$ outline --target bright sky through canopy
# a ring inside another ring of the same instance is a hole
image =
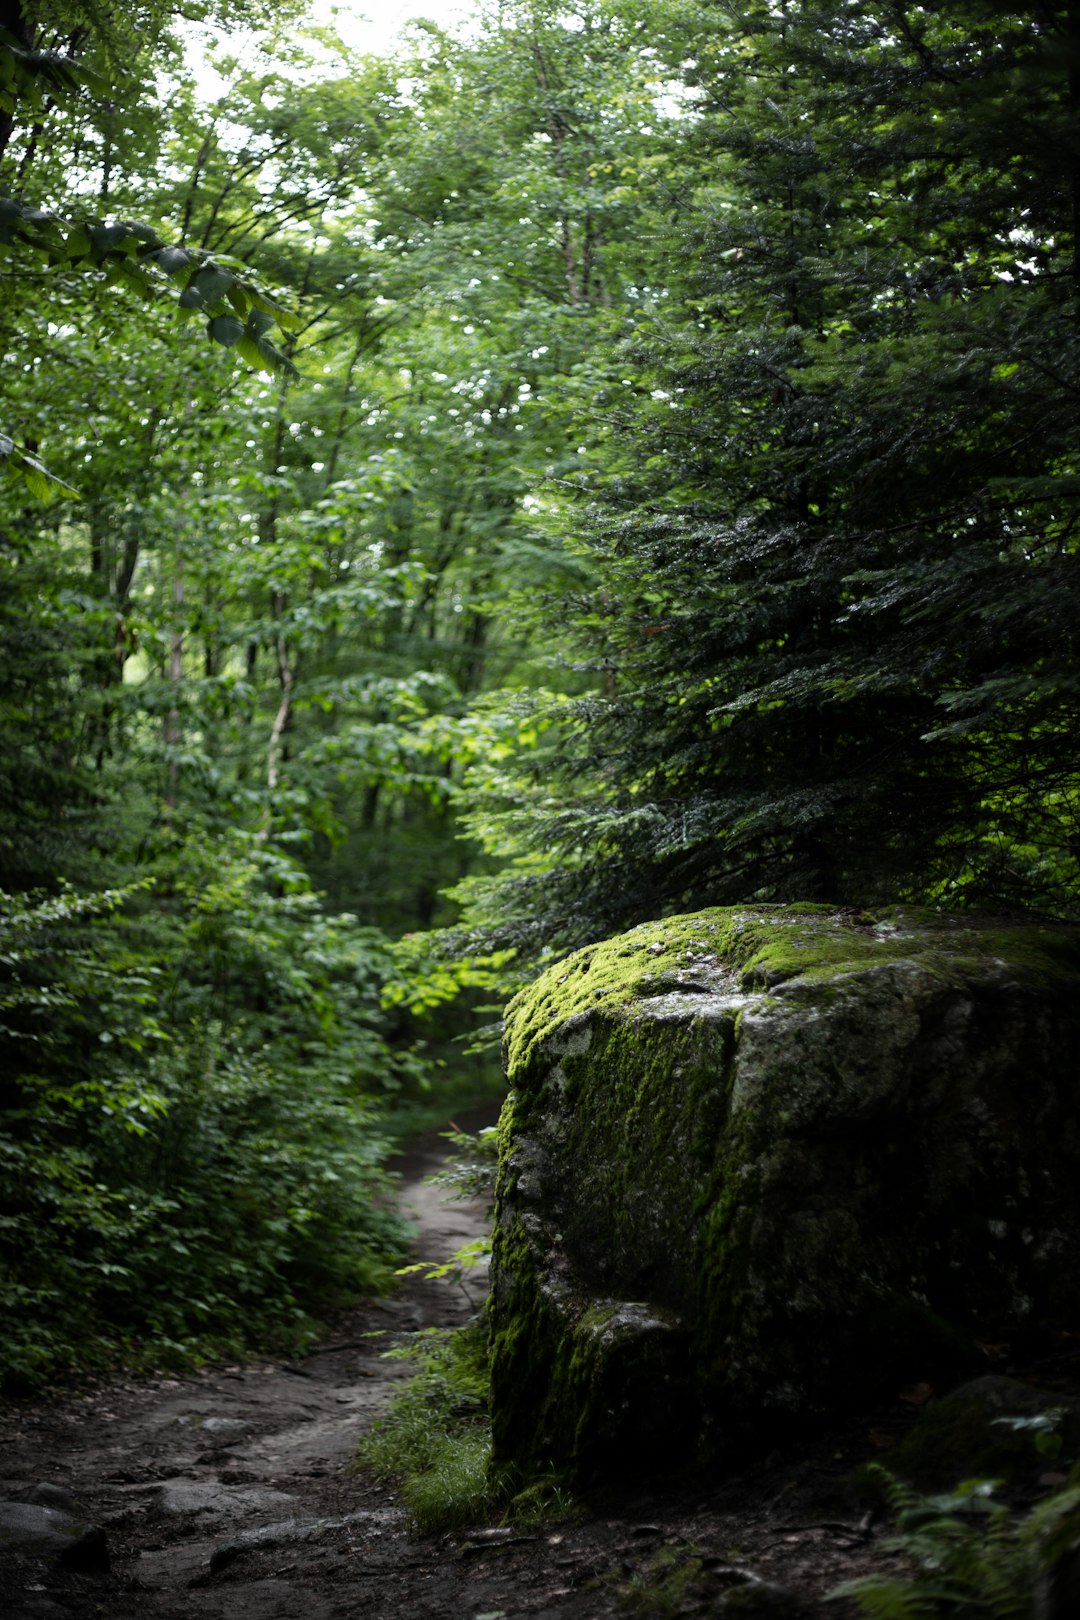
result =
[[[346,45],[359,52],[380,55],[392,53],[406,25],[413,19],[425,18],[456,32],[477,12],[476,0],[365,0],[313,0],[301,25],[333,28]],[[212,65],[209,47],[216,41],[213,31],[205,27],[192,26],[185,30],[188,42],[189,62],[202,96],[210,101],[224,92],[225,82]],[[257,36],[248,29],[229,34],[228,48],[231,55],[243,62],[247,56],[257,53]]]
[[[320,25],[328,25],[336,21],[337,30],[347,44],[362,51],[380,54],[390,52],[405,23],[420,16],[451,28],[473,12],[474,6],[467,0],[366,0],[314,0],[311,17]]]

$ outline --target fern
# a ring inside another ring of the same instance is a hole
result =
[[[869,1576],[844,1583],[827,1594],[827,1599],[849,1596],[854,1598],[866,1614],[873,1616],[875,1620],[936,1620],[941,1612],[935,1595],[925,1588],[920,1588],[896,1578]]]
[[[923,1497],[876,1464],[872,1469],[897,1520],[898,1533],[886,1546],[905,1555],[916,1566],[912,1576],[871,1575],[843,1583],[828,1594],[829,1599],[851,1597],[872,1620],[977,1620],[1032,1620],[1034,1599],[1044,1577],[1080,1535],[1080,1487],[1068,1488],[1041,1501],[1019,1522],[993,1496],[997,1481],[967,1480],[946,1496]]]

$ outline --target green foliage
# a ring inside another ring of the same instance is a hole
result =
[[[269,374],[292,374],[293,364],[266,335],[275,323],[285,332],[294,328],[298,320],[236,258],[227,263],[200,250],[165,244],[153,227],[128,220],[103,220],[89,215],[63,219],[50,212],[0,195],[0,263],[19,249],[29,250],[53,269],[99,273],[102,285],[119,285],[150,301],[162,286],[173,280],[182,286],[176,306],[183,315],[206,315],[206,334],[217,343],[236,352],[250,365]],[[60,497],[77,497],[81,493],[6,435],[0,435],[0,473],[20,483],[32,499],[47,503]]]
[[[380,1283],[400,1256],[400,1229],[381,1204],[388,1106],[414,1108],[441,1072],[415,1049],[418,1030],[448,1065],[439,1116],[493,1084],[489,1069],[463,1061],[450,1042],[470,1014],[447,1011],[450,996],[488,991],[499,962],[475,960],[454,971],[391,954],[386,933],[423,930],[466,857],[452,835],[464,691],[484,682],[490,578],[520,494],[517,386],[542,321],[535,309],[498,376],[451,313],[461,273],[455,249],[443,257],[438,288],[413,308],[412,243],[371,256],[382,149],[392,139],[397,163],[430,128],[389,69],[281,38],[232,80],[219,108],[199,106],[156,6],[140,11],[141,38],[92,2],[72,17],[102,78],[123,58],[132,77],[115,106],[100,100],[88,75],[47,109],[22,96],[0,134],[13,201],[3,209],[5,410],[19,429],[0,440],[11,498],[0,541],[0,721],[0,884],[6,892],[0,1140],[4,1175],[5,1376],[29,1384],[80,1360],[196,1352],[270,1331],[294,1337],[322,1304]],[[260,367],[273,320],[289,328],[290,368],[267,378],[236,375],[225,349]],[[193,328],[169,336],[131,294],[171,290]],[[303,316],[291,323],[264,290],[268,280],[304,288]],[[514,297],[493,275],[491,308],[512,328]]]
[[[1037,1454],[1049,1461],[1055,1461],[1060,1455],[1065,1441],[1058,1429],[1067,1415],[1067,1408],[1052,1408],[1032,1416],[1012,1416],[997,1418],[994,1422],[1015,1432],[1028,1434],[1032,1439]]]
[[[486,1418],[488,1396],[486,1322],[481,1316],[466,1328],[454,1330],[428,1329],[413,1336],[413,1343],[387,1353],[390,1357],[415,1361],[418,1371],[396,1392],[389,1414],[377,1421],[360,1445],[359,1461],[381,1478],[400,1480],[401,1499],[425,1534],[479,1521],[498,1511],[499,1497],[489,1477],[490,1433]]]
[[[464,1199],[484,1199],[489,1217],[493,1215],[499,1160],[499,1134],[496,1127],[486,1127],[475,1134],[454,1130],[441,1134],[450,1145],[443,1168],[428,1179],[448,1190],[452,1196]],[[464,1279],[466,1273],[489,1266],[492,1252],[492,1237],[489,1231],[482,1236],[460,1247],[445,1261],[421,1261],[399,1269],[398,1275],[423,1274],[425,1281],[447,1280],[460,1286],[471,1301]]]
[[[435,1184],[448,1189],[453,1196],[471,1199],[484,1198],[490,1210],[494,1208],[495,1191],[499,1162],[499,1143],[497,1127],[491,1126],[474,1133],[455,1130],[443,1134],[450,1146],[444,1168],[433,1177]]]
[[[444,1438],[431,1455],[427,1465],[405,1482],[401,1490],[402,1501],[422,1532],[430,1534],[481,1521],[492,1511],[492,1496],[489,1475],[490,1437],[476,1433]]]
[[[461,1283],[465,1271],[487,1263],[490,1259],[491,1247],[490,1239],[483,1238],[474,1240],[455,1251],[451,1257],[444,1262],[422,1261],[398,1269],[398,1276],[422,1272],[425,1281],[435,1281],[447,1279],[455,1283]]]
[[[52,473],[38,457],[18,447],[10,436],[0,433],[0,472],[7,476],[20,480],[29,495],[35,500],[47,504],[59,498],[78,497],[78,490]]]
[[[924,1497],[903,1484],[878,1465],[872,1465],[898,1521],[898,1534],[890,1544],[916,1567],[913,1576],[872,1575],[843,1583],[827,1595],[832,1599],[854,1598],[862,1612],[881,1620],[965,1620],[986,1614],[997,1620],[1033,1620],[1041,1589],[1057,1561],[1075,1544],[1080,1533],[1080,1488],[1074,1486],[1051,1494],[1018,1520],[994,1495],[996,1481],[966,1480],[948,1494]]]
[[[159,284],[157,276],[179,284],[178,309],[208,315],[207,334],[228,348],[246,335],[255,342],[275,323],[287,330],[295,329],[299,320],[266,291],[237,258],[224,263],[203,251],[165,243],[153,227],[135,221],[82,217],[65,220],[49,211],[0,196],[0,250],[12,251],[22,246],[40,257],[48,265],[83,271],[101,270],[105,284],[119,283],[149,299]],[[262,362],[271,369],[291,369],[285,358],[268,344]],[[226,313],[230,308],[245,319]]]
[[[482,1312],[465,1327],[454,1330],[426,1330],[414,1336],[413,1342],[387,1352],[388,1358],[415,1361],[418,1370],[395,1395],[389,1414],[377,1422],[361,1444],[359,1460],[382,1478],[400,1478],[402,1500],[421,1530],[429,1533],[484,1519],[497,1511],[508,1493],[490,1471],[491,1439],[488,1417],[489,1387],[486,1313]],[[486,1196],[493,1203],[498,1151],[495,1129],[486,1129],[474,1135],[456,1130],[444,1133],[451,1146],[446,1168],[431,1179],[463,1198]],[[457,1250],[446,1262],[419,1262],[399,1268],[398,1275],[422,1274],[425,1281],[447,1281],[462,1284],[465,1272],[490,1263],[491,1239],[487,1234]],[[538,1503],[521,1503],[521,1513],[535,1512]]]
[[[69,296],[78,278],[97,295],[115,285],[147,302],[175,284],[181,315],[204,314],[207,335],[268,375],[291,373],[291,361],[267,336],[275,323],[284,332],[294,329],[297,319],[271,294],[245,260],[166,240],[153,225],[105,210],[115,157],[117,97],[135,103],[168,51],[172,8],[150,4],[135,19],[120,17],[91,0],[54,17],[51,6],[28,2],[15,8],[14,32],[0,27],[0,159],[13,173],[0,179],[0,277],[36,281],[42,271]],[[47,176],[36,158],[41,135],[57,113],[64,113],[77,130],[72,163],[85,185],[93,166],[92,146],[99,139],[104,167],[97,208],[75,196],[66,210],[56,200],[67,177]],[[0,434],[0,478],[34,500],[44,503],[79,492],[43,462],[30,442],[18,447],[13,432]],[[108,350],[111,336],[107,310],[98,305],[88,317]],[[19,314],[9,311],[8,341]],[[94,132],[88,143],[83,122],[87,120]],[[50,198],[47,177],[57,182]],[[242,4],[241,13],[259,9]]]
[[[924,1492],[943,1489],[961,1472],[966,1476],[996,1477],[1012,1488],[1030,1479],[1035,1459],[1055,1460],[1066,1449],[1070,1459],[1080,1450],[1080,1416],[1066,1409],[1053,1408],[1037,1415],[991,1418],[989,1406],[975,1394],[962,1389],[934,1402],[920,1413],[918,1422],[899,1440],[889,1460],[896,1474]]]
[[[0,1101],[0,1282],[4,1304],[0,1379],[36,1384],[63,1367],[123,1352],[142,1361],[250,1342],[269,1333],[295,1343],[309,1330],[312,1311],[385,1285],[404,1238],[379,1167],[383,1143],[371,1096],[398,1085],[410,1062],[391,1053],[378,1029],[379,941],[347,919],[327,919],[296,873],[292,895],[274,901],[256,865],[218,847],[124,893],[5,898],[0,933],[0,1052],[5,1080]]]
[[[398,1482],[401,1500],[422,1531],[429,1534],[498,1519],[528,1530],[574,1516],[580,1508],[560,1477],[550,1474],[523,1481],[491,1469],[487,1321],[483,1312],[462,1329],[425,1329],[411,1336],[411,1342],[387,1352],[388,1358],[414,1362],[418,1370],[397,1390],[388,1413],[376,1422],[361,1443],[357,1461],[383,1479]]]
[[[597,939],[658,913],[763,899],[1029,907],[1076,915],[1079,796],[1070,740],[1078,723],[1075,411],[1079,359],[1075,227],[1075,14],[1063,5],[1037,12],[975,0],[898,25],[892,8],[861,3],[709,10],[682,73],[695,99],[681,136],[657,293],[625,335],[621,384],[596,388],[577,493],[553,492],[545,515],[592,581],[533,604],[533,625],[570,621],[569,657],[592,675],[592,691],[568,707],[538,706],[558,746],[476,779],[476,829],[516,873],[465,894],[482,940],[528,951]],[[1018,139],[1015,106],[1032,113]]]
[[[1076,895],[1075,298],[1068,9],[1028,13],[978,0],[904,21],[876,5],[720,8],[639,0],[506,3],[471,42],[425,28],[395,63],[378,62],[283,23],[233,61],[226,31],[215,59],[227,85],[216,105],[201,104],[163,5],[41,4],[0,50],[4,411],[0,472],[10,497],[0,540],[0,881],[29,932],[11,1011],[31,1029],[33,995],[59,1015],[31,1066],[13,1022],[11,1134],[26,1178],[59,1154],[53,1201],[87,1234],[148,1194],[150,1142],[181,1166],[170,1192],[198,1228],[211,1164],[225,1166],[249,1225],[228,1240],[272,1292],[273,1266],[292,1279],[315,1205],[344,1233],[364,1198],[315,1173],[340,1124],[365,1186],[379,1132],[369,1110],[491,1087],[456,1040],[544,950],[608,933],[658,912],[763,897],[1029,904],[1071,914]],[[288,1188],[281,1262],[255,1260],[261,1208],[252,1141]],[[271,22],[263,3],[199,3],[184,15]],[[38,910],[64,895],[97,906],[78,919]],[[431,942],[466,912],[453,965]],[[389,1261],[394,1240],[367,1225],[360,1249]],[[78,1315],[80,1278],[69,1265],[62,1309]],[[232,1321],[220,1279],[205,1321]],[[166,332],[152,305],[170,301],[185,325]],[[295,319],[265,289],[295,289]]]
[[[20,104],[38,116],[47,110],[49,100],[64,102],[88,87],[100,95],[108,91],[107,81],[85,64],[55,50],[34,48],[4,27],[0,27],[0,112],[12,114]]]
[[[464,762],[502,759],[514,724],[473,711],[472,699],[499,681],[528,687],[535,662],[501,612],[506,577],[525,589],[575,573],[533,525],[544,481],[578,469],[573,407],[608,370],[618,305],[646,281],[635,234],[656,205],[634,182],[664,160],[651,150],[660,78],[636,20],[593,4],[569,21],[552,5],[506,8],[492,34],[468,46],[431,31],[398,63],[381,63],[287,26],[293,6],[236,61],[224,31],[214,57],[226,86],[215,106],[200,102],[166,6],[151,0],[127,14],[91,0],[64,7],[36,0],[0,44],[0,331],[6,356],[0,470],[9,499],[0,537],[0,884],[5,896],[0,1146],[5,1178],[6,1377],[38,1382],[80,1358],[188,1352],[266,1330],[291,1335],[324,1300],[374,1283],[400,1258],[397,1226],[381,1211],[378,1155],[437,1090],[439,1115],[496,1088],[492,1062],[463,1054],[457,1038],[501,991],[508,955],[477,951],[448,966],[424,936],[457,914],[442,892],[476,864],[476,849],[455,836]],[[184,14],[239,24],[273,20],[261,0],[198,4]],[[266,289],[296,289],[294,318]],[[167,303],[183,318],[179,331],[156,318]]]

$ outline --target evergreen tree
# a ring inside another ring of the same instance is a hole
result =
[[[623,441],[589,507],[564,508],[563,529],[597,572],[598,588],[573,604],[578,650],[598,676],[597,694],[550,721],[552,745],[537,770],[488,776],[477,821],[492,849],[517,856],[517,874],[473,895],[475,917],[521,943],[579,941],[661,912],[758,898],[870,904],[900,897],[954,905],[1027,905],[1070,916],[1077,909],[1080,800],[1074,749],[1080,699],[1077,403],[1080,393],[1077,221],[1080,216],[1080,10],[968,0],[919,8],[870,1],[754,7],[700,36],[690,71],[694,96],[665,281],[669,298],[626,351],[640,377],[633,410],[617,401]]]

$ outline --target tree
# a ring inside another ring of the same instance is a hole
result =
[[[669,243],[667,311],[628,350],[644,381],[633,413],[619,400],[623,447],[608,453],[590,505],[566,506],[563,523],[599,580],[572,603],[576,648],[601,684],[585,702],[553,712],[556,756],[487,781],[477,823],[493,850],[518,857],[518,875],[475,898],[496,938],[571,943],[664,911],[758,898],[868,904],[901,897],[954,905],[1032,906],[1075,914],[1080,795],[1071,743],[1077,724],[1077,457],[1080,18],[1069,5],[1021,7],[980,0],[917,10],[875,1],[848,6],[756,7],[714,22],[695,50],[676,229]]]
[[[100,285],[88,317],[82,279],[45,259],[12,258],[4,316],[6,401],[83,500],[44,506],[16,481],[0,534],[3,589],[0,715],[7,745],[0,766],[0,1291],[0,1379],[36,1383],[75,1360],[188,1354],[269,1333],[294,1344],[310,1327],[310,1312],[379,1282],[400,1252],[401,1226],[382,1202],[383,1099],[429,1078],[406,1041],[393,1041],[382,1001],[398,976],[384,935],[321,905],[293,851],[305,835],[305,800],[272,780],[281,695],[275,650],[295,660],[298,645],[355,608],[365,586],[329,599],[315,559],[267,521],[284,483],[281,395],[271,380],[236,375],[224,351],[195,332],[166,337],[123,286]],[[76,115],[65,109],[31,166],[65,219],[106,183],[113,207],[148,206],[167,185],[161,152],[114,128],[107,163]],[[239,253],[212,286],[198,278],[226,262],[197,246],[181,250],[194,277],[183,296],[211,323],[251,275]],[[295,237],[279,253],[306,262]],[[269,554],[253,559],[261,522]],[[305,601],[279,603],[299,581]],[[196,111],[181,93],[176,121]],[[168,209],[150,215],[164,231]]]
[[[177,291],[176,307],[184,318],[204,318],[206,335],[259,369],[286,370],[288,363],[269,335],[276,324],[284,334],[295,322],[291,313],[245,263],[214,256],[204,248],[166,240],[152,224],[117,215],[114,179],[132,145],[151,163],[158,149],[158,125],[165,111],[154,107],[153,75],[178,48],[173,8],[153,1],[128,14],[118,14],[92,0],[58,9],[47,0],[13,0],[0,15],[0,265],[5,265],[9,292],[42,278],[84,281],[91,298],[98,287],[119,285],[138,299],[152,302],[166,290]],[[42,461],[36,440],[10,420],[0,435],[0,473],[42,502],[79,494]],[[83,185],[73,209],[59,207],[66,180],[42,157],[59,116],[64,120],[72,163]],[[19,297],[8,297],[8,318],[0,338],[19,355]],[[249,0],[228,12],[233,24],[262,17],[262,0]],[[214,6],[195,8],[200,15],[218,16]],[[107,321],[96,322],[99,337],[107,330]]]
[[[634,234],[655,204],[629,185],[647,157],[658,88],[639,30],[589,6],[577,29],[548,6],[508,9],[496,37],[471,48],[422,30],[412,59],[368,62],[323,36],[274,38],[205,106],[168,47],[165,10],[130,63],[144,94],[107,106],[112,59],[92,29],[80,44],[98,79],[47,114],[47,140],[19,122],[3,160],[19,179],[3,315],[5,408],[37,470],[81,497],[47,502],[16,479],[0,534],[0,718],[8,744],[0,763],[0,1186],[10,1223],[0,1235],[1,1375],[37,1381],[77,1354],[186,1352],[252,1331],[304,1332],[304,1311],[379,1274],[399,1236],[374,1201],[387,1104],[431,1086],[435,1068],[415,1047],[418,1024],[438,1053],[470,1016],[441,1006],[460,987],[485,989],[492,963],[428,970],[421,930],[454,914],[439,892],[466,869],[472,852],[453,835],[462,758],[499,748],[498,731],[469,711],[479,692],[527,679],[529,651],[500,620],[504,576],[525,585],[562,576],[567,562],[531,526],[546,483],[580,468],[572,401],[609,376],[608,338],[640,278]],[[255,268],[297,295],[278,370],[233,324]],[[142,277],[175,273],[194,320],[177,332],[137,295]],[[477,1073],[455,1052],[451,1083],[476,1087]],[[28,52],[69,48],[47,34],[11,48]],[[408,971],[390,941],[410,933]]]

